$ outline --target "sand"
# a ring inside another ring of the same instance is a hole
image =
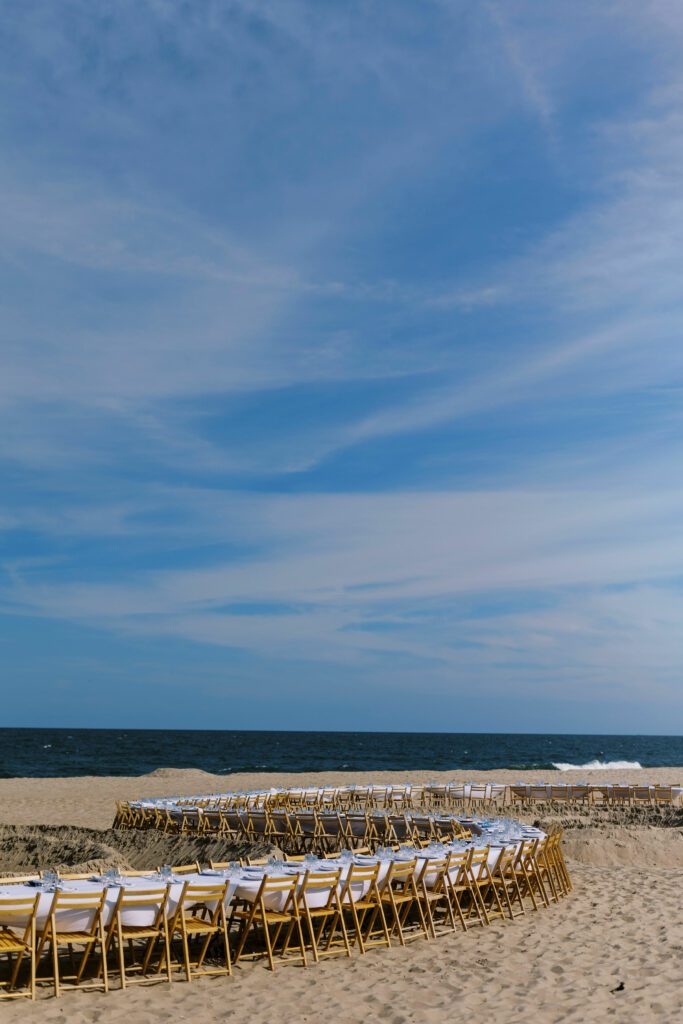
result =
[[[510,923],[496,923],[487,929],[412,944],[406,949],[376,950],[350,961],[337,959],[304,969],[287,965],[271,975],[261,963],[239,965],[231,979],[136,987],[123,993],[69,992],[59,1000],[43,997],[33,1006],[26,1002],[0,1003],[0,1020],[54,1022],[152,1024],[159,1020],[247,1021],[258,1024],[324,1020],[330,1024],[490,1021],[502,1024],[561,1022],[683,1021],[683,916],[680,911],[683,858],[683,811],[587,809],[530,805],[518,812],[527,821],[561,821],[567,830],[565,847],[575,891],[558,905]],[[173,838],[112,833],[113,801],[121,798],[273,785],[353,781],[343,774],[210,776],[202,772],[162,771],[138,778],[0,780],[0,872],[51,855],[51,863],[118,862],[143,867],[169,858]],[[683,778],[683,768],[590,774],[595,781],[674,781]],[[353,780],[397,781],[439,778],[438,773],[355,773]],[[175,861],[214,855],[183,838]],[[518,781],[522,772],[475,773],[477,780]],[[549,773],[544,778],[572,781],[572,773]]]

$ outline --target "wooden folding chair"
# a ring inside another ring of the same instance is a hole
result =
[[[193,862],[181,865],[176,865],[172,866],[172,871],[173,875],[181,876],[185,875],[202,873],[199,861]],[[161,871],[160,867],[157,871]]]
[[[50,946],[52,955],[52,976],[55,996],[60,997],[62,987],[101,987],[108,992],[108,982],[103,915],[107,890],[95,893],[55,893],[47,919],[38,943],[36,958],[38,962],[46,945]],[[93,980],[87,983],[82,982],[86,967],[96,946],[100,947],[100,967]],[[59,951],[64,945],[68,948],[72,974],[60,976]],[[84,947],[77,969],[73,957],[74,947]],[[73,981],[75,985],[64,985],[65,981]]]
[[[390,936],[397,934],[400,945],[404,946],[407,940],[418,938],[429,939],[429,932],[416,884],[417,861],[413,859],[409,861],[392,861],[385,878],[379,885],[380,895],[388,920]],[[409,931],[406,930],[408,918],[413,910],[417,918],[417,927]]]
[[[467,931],[471,925],[475,924],[483,927],[486,923],[477,888],[474,884],[471,866],[474,850],[464,851],[452,854],[447,875],[449,892],[453,909],[463,931]]]
[[[611,787],[610,796],[610,800],[611,804],[629,805],[633,802],[633,787],[626,785],[618,785],[616,784]]]
[[[566,802],[572,799],[571,787],[564,784],[555,784],[550,786],[550,800],[554,802]]]
[[[561,827],[557,827],[547,836],[546,857],[554,878],[559,895],[564,896],[571,891],[572,885],[561,846],[561,841],[563,832]]]
[[[368,814],[364,812],[349,811],[345,814],[344,819],[345,830],[344,839],[345,845],[350,848],[357,849],[359,845],[364,847],[369,845],[369,821]]]
[[[318,813],[318,832],[317,839],[318,847],[323,853],[338,847],[343,840],[344,836],[344,829],[337,812],[326,811]]]
[[[297,840],[299,852],[308,852],[317,848],[320,835],[320,825],[318,815],[316,811],[300,811],[297,816]]]
[[[483,806],[488,805],[491,801],[490,787],[486,784],[472,783],[470,787],[468,802],[469,807]]]
[[[425,843],[429,844],[436,839],[436,833],[433,816],[412,813],[408,819],[411,832],[411,837],[414,842]]]
[[[296,833],[287,810],[277,809],[270,810],[269,821],[269,837],[271,843],[283,850],[291,847]]]
[[[493,919],[498,918],[505,920],[505,914],[497,888],[494,883],[488,863],[489,857],[489,848],[472,851],[470,859],[469,870],[474,893],[479,902],[482,911],[485,925],[490,924]]]
[[[196,977],[207,975],[228,975],[232,974],[227,921],[225,908],[228,883],[221,885],[205,885],[186,882],[168,929],[171,941],[178,935],[182,950],[182,960],[187,981],[191,982]],[[219,940],[214,945],[213,959],[217,958],[217,948],[222,946],[223,956],[220,966],[203,966],[212,939]],[[191,947],[194,943],[199,948],[193,960]],[[158,971],[166,962],[165,955],[160,961]]]
[[[390,947],[391,941],[378,884],[380,865],[376,863],[372,865],[352,865],[342,885],[340,900],[343,911],[350,919],[352,940],[358,945],[360,953],[364,954],[369,947],[380,945]],[[347,935],[349,930],[347,923]]]
[[[496,862],[491,872],[491,884],[496,888],[500,902],[504,905],[510,920],[526,914],[524,903],[517,873],[515,869],[516,852],[514,848],[502,848]]]
[[[448,784],[446,792],[446,805],[452,808],[465,808],[467,801],[467,794],[465,784]]]
[[[165,962],[168,982],[172,981],[170,939],[167,916],[168,887],[144,890],[121,888],[106,932],[105,951],[116,950],[121,988],[126,988],[127,984],[150,981],[148,974],[151,958],[157,945],[161,944],[160,957]],[[141,964],[136,961],[135,948],[138,943],[144,943]],[[133,915],[148,919],[144,922],[132,924],[125,919]],[[130,978],[128,972],[139,972],[140,977]],[[131,962],[126,966],[126,945]]]
[[[309,941],[315,963],[319,962],[320,957],[341,953],[350,956],[350,948],[342,908],[340,889],[341,868],[334,871],[307,871],[297,893],[300,918],[307,926]],[[327,933],[324,947],[321,944],[325,930]],[[335,941],[336,932],[340,932],[341,940]]]
[[[448,931],[456,932],[456,923],[452,903],[450,889],[449,873],[451,858],[450,854],[443,858],[423,859],[422,866],[419,870],[416,884],[418,895],[429,930],[433,938]]]
[[[538,896],[542,905],[548,908],[549,902],[542,879],[539,873],[536,861],[536,854],[538,846],[538,839],[523,841],[519,846],[515,859],[515,870],[523,897],[529,897],[535,910],[539,909]]]
[[[235,963],[244,956],[245,944],[251,932],[261,931],[270,969],[275,970],[274,954],[283,929],[286,929],[280,958],[282,962],[294,960],[299,961],[306,967],[307,961],[303,933],[297,898],[298,878],[290,876],[284,877],[271,877],[265,876],[253,901],[245,908],[234,908],[230,919],[239,922],[239,930],[234,957]],[[286,956],[293,934],[297,938],[301,956]]]
[[[16,998],[27,997],[35,1001],[36,957],[36,917],[41,895],[37,893],[35,897],[0,897],[0,918],[4,922],[0,927],[0,958],[7,958],[9,974],[8,979],[0,979],[0,998]],[[29,967],[29,980],[27,988],[17,989],[17,982],[21,966],[27,959]]]

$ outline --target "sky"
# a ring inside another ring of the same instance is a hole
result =
[[[5,725],[678,733],[683,727],[683,9],[677,1],[369,0],[118,0],[6,0],[0,28],[0,684]]]

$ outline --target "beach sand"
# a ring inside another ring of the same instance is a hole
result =
[[[272,975],[261,962],[238,965],[232,978],[135,987],[122,993],[68,992],[59,1000],[41,996],[35,1005],[22,1001],[0,1003],[0,1020],[54,1022],[151,1024],[159,1020],[248,1021],[252,1024],[326,1021],[330,1024],[489,1021],[498,1024],[576,1022],[683,1021],[683,916],[681,912],[681,870],[683,866],[683,812],[584,809],[531,805],[515,813],[529,821],[562,821],[566,831],[565,848],[575,891],[559,904],[512,922],[398,948],[331,960],[307,969],[286,965]],[[163,770],[139,778],[24,779],[0,780],[0,822],[15,828],[0,828],[0,867],[16,868],[43,841],[55,862],[75,863],[87,853],[102,852],[113,835],[105,831],[112,822],[115,799],[284,785],[458,778],[457,774],[428,772],[353,774],[212,776],[196,771]],[[675,782],[683,777],[683,769],[591,773],[590,780]],[[468,773],[467,778],[513,782],[522,778],[535,781],[527,772]],[[145,835],[140,833],[125,857],[156,858],[160,848],[144,851]],[[544,778],[572,781],[584,773],[545,773]]]

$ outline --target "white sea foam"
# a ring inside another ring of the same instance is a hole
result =
[[[580,770],[584,771],[603,770],[629,770],[642,769],[642,765],[637,761],[609,761],[603,762],[598,760],[594,760],[590,762],[582,764],[560,763],[553,763],[553,767],[560,771],[569,771]]]

